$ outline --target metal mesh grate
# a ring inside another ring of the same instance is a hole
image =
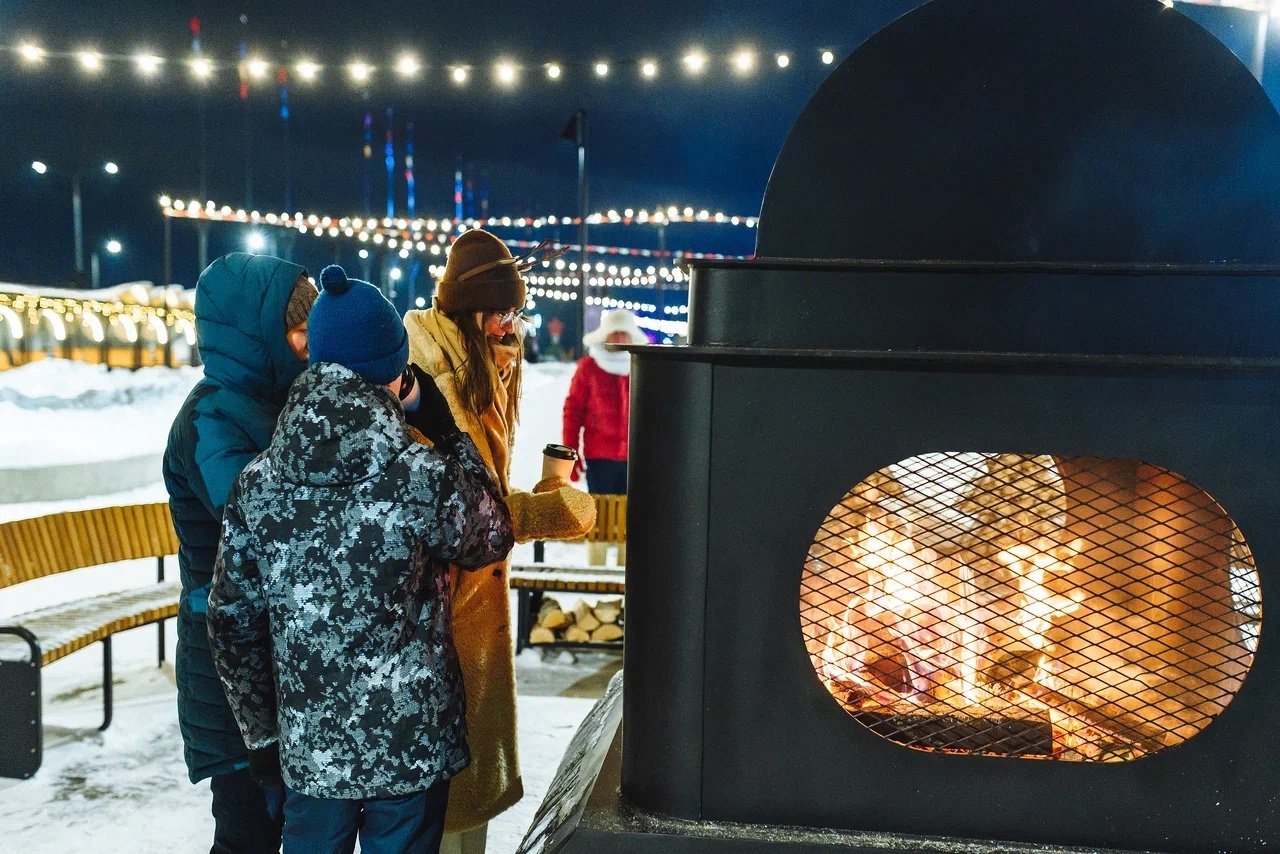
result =
[[[800,610],[804,639],[817,672],[833,696],[859,721],[885,738],[916,749],[1080,761],[1122,761],[1147,755],[1196,735],[1230,702],[1252,663],[1261,621],[1261,591],[1251,552],[1230,517],[1208,494],[1175,473],[1146,463],[1119,459],[949,452],[917,456],[883,469],[860,483],[834,508],[813,541],[802,582]]]

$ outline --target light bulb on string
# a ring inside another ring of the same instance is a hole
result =
[[[269,65],[264,59],[258,58],[249,59],[247,66],[250,76],[256,80],[264,80],[269,69]]]
[[[788,67],[790,63],[790,59],[787,53],[779,53],[776,57],[776,62],[779,68],[783,68],[784,69]]]
[[[190,67],[192,72],[195,77],[201,80],[207,80],[213,75],[213,64],[209,59],[202,57],[195,57],[190,62]]]
[[[557,80],[561,77],[562,71],[560,66],[555,63],[551,63],[546,66],[546,72],[549,79],[553,80]]]
[[[315,62],[310,60],[302,60],[296,64],[295,69],[300,77],[305,81],[314,81],[318,76],[321,66]]]
[[[348,71],[353,81],[357,83],[367,83],[370,79],[374,70],[372,66],[360,60],[352,61],[348,66]]]
[[[406,78],[416,76],[421,69],[421,64],[417,57],[412,54],[405,53],[401,55],[398,59],[395,67],[398,74]]]
[[[163,58],[146,51],[137,53],[133,58],[133,60],[138,72],[145,77],[152,77],[156,75],[164,61]]]
[[[653,79],[657,73],[657,63],[652,60],[645,60],[641,66],[641,74],[647,79]]]
[[[24,62],[28,64],[33,65],[42,63],[46,55],[45,50],[33,43],[28,43],[20,44],[19,52]]]
[[[495,74],[498,82],[504,85],[509,86],[514,84],[516,79],[516,69],[513,63],[506,61],[499,61],[495,67]]]
[[[695,50],[687,54],[683,58],[683,62],[690,74],[700,74],[705,68],[707,61],[706,55],[700,51]]]
[[[451,75],[453,82],[458,85],[462,85],[466,83],[468,78],[468,72],[466,68],[462,66],[457,66],[452,70]]]
[[[736,52],[732,59],[733,66],[738,74],[743,75],[749,74],[754,70],[756,62],[756,56],[753,50],[747,49],[743,49]]]
[[[823,64],[828,65],[832,64],[834,60],[834,53],[828,49],[821,52],[821,60]]]
[[[602,78],[607,76],[609,72],[609,66],[607,62],[600,61],[595,64],[594,69],[596,76]]]
[[[87,72],[96,73],[102,70],[103,66],[103,55],[97,51],[89,50],[84,50],[77,53],[77,59],[82,69]]]

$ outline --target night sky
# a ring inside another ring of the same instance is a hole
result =
[[[73,269],[69,173],[78,164],[85,170],[85,243],[91,248],[118,237],[126,252],[103,263],[103,284],[162,277],[162,221],[156,201],[161,191],[192,199],[199,190],[198,87],[174,60],[191,55],[190,17],[202,18],[204,54],[230,65],[242,39],[253,53],[290,65],[305,54],[326,65],[323,83],[290,85],[293,211],[363,215],[363,96],[339,67],[357,56],[380,67],[369,90],[374,117],[372,212],[386,212],[386,181],[382,153],[386,107],[395,109],[400,158],[405,120],[415,123],[418,214],[451,216],[454,166],[462,155],[479,185],[486,172],[491,214],[574,214],[577,208],[575,147],[559,140],[564,123],[579,106],[591,113],[591,208],[653,207],[670,203],[755,215],[777,152],[798,112],[831,69],[818,63],[819,48],[831,48],[839,58],[921,0],[857,0],[853,2],[512,2],[501,0],[465,4],[241,3],[64,0],[0,4],[0,39],[9,46],[30,37],[52,51],[92,46],[105,53],[129,54],[144,46],[170,59],[159,81],[145,83],[130,66],[115,64],[95,79],[86,78],[68,59],[51,59],[40,72],[24,69],[14,53],[0,54],[0,111],[8,118],[0,142],[0,280],[42,284],[68,283]],[[235,67],[223,67],[206,94],[208,196],[221,204],[283,210],[285,150],[277,86],[254,86],[247,105],[239,99]],[[669,229],[668,247],[746,254],[754,235],[744,229],[688,225]],[[1179,6],[1246,58],[1253,45],[1254,17],[1237,10]],[[721,58],[743,44],[760,51],[761,69],[746,80],[734,76],[719,58],[702,78],[688,79],[677,60],[693,45]],[[174,281],[190,285],[198,274],[194,231],[188,222],[174,225]],[[335,259],[333,242],[303,238],[295,246],[296,259],[314,269]],[[653,246],[650,229],[593,229],[591,242]],[[524,66],[522,83],[507,91],[491,82],[491,63],[507,56]],[[428,64],[418,82],[404,83],[390,70],[396,55],[410,49]],[[211,230],[210,257],[245,247],[242,228],[224,225]],[[1280,91],[1280,27],[1273,26],[1266,82],[1274,100]],[[444,66],[464,61],[476,67],[465,89],[448,84]],[[636,69],[643,56],[661,63],[659,80],[647,84]],[[542,77],[541,63],[564,62],[566,78],[553,86]],[[607,81],[595,81],[588,66],[605,57],[613,68]],[[342,242],[337,258],[359,270],[355,242]],[[793,66],[779,72],[771,58],[778,50],[790,53]],[[250,135],[252,198],[247,198],[246,119]],[[50,164],[50,174],[36,177],[29,164],[37,158]],[[119,163],[121,174],[110,178],[99,169],[105,159]],[[400,184],[396,211],[405,215],[405,190]]]

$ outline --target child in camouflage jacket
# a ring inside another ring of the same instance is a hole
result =
[[[415,441],[395,392],[407,363],[407,342],[398,315],[375,288],[327,268],[309,323],[310,368],[293,385],[270,447],[242,472],[228,501],[208,612],[210,644],[227,696],[260,774],[275,747],[286,788],[284,852],[350,851],[358,831],[362,849],[371,852],[432,852],[438,850],[450,778],[467,765],[463,688],[452,637],[447,564],[479,569],[503,558],[514,544],[509,511],[472,441],[454,427],[442,429],[434,449]],[[414,391],[437,424],[453,425],[447,406],[430,383]]]

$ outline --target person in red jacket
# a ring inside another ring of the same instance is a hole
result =
[[[628,429],[630,379],[630,357],[628,353],[606,351],[605,344],[640,344],[649,343],[630,310],[618,310],[604,313],[599,327],[583,338],[589,354],[578,362],[564,406],[563,419],[563,444],[578,450],[580,460],[584,460],[588,491],[595,494],[625,494],[627,489]],[[591,564],[604,563],[600,549],[593,549]],[[574,469],[573,480],[581,478],[583,465],[581,461]],[[619,564],[626,559],[620,550]]]

